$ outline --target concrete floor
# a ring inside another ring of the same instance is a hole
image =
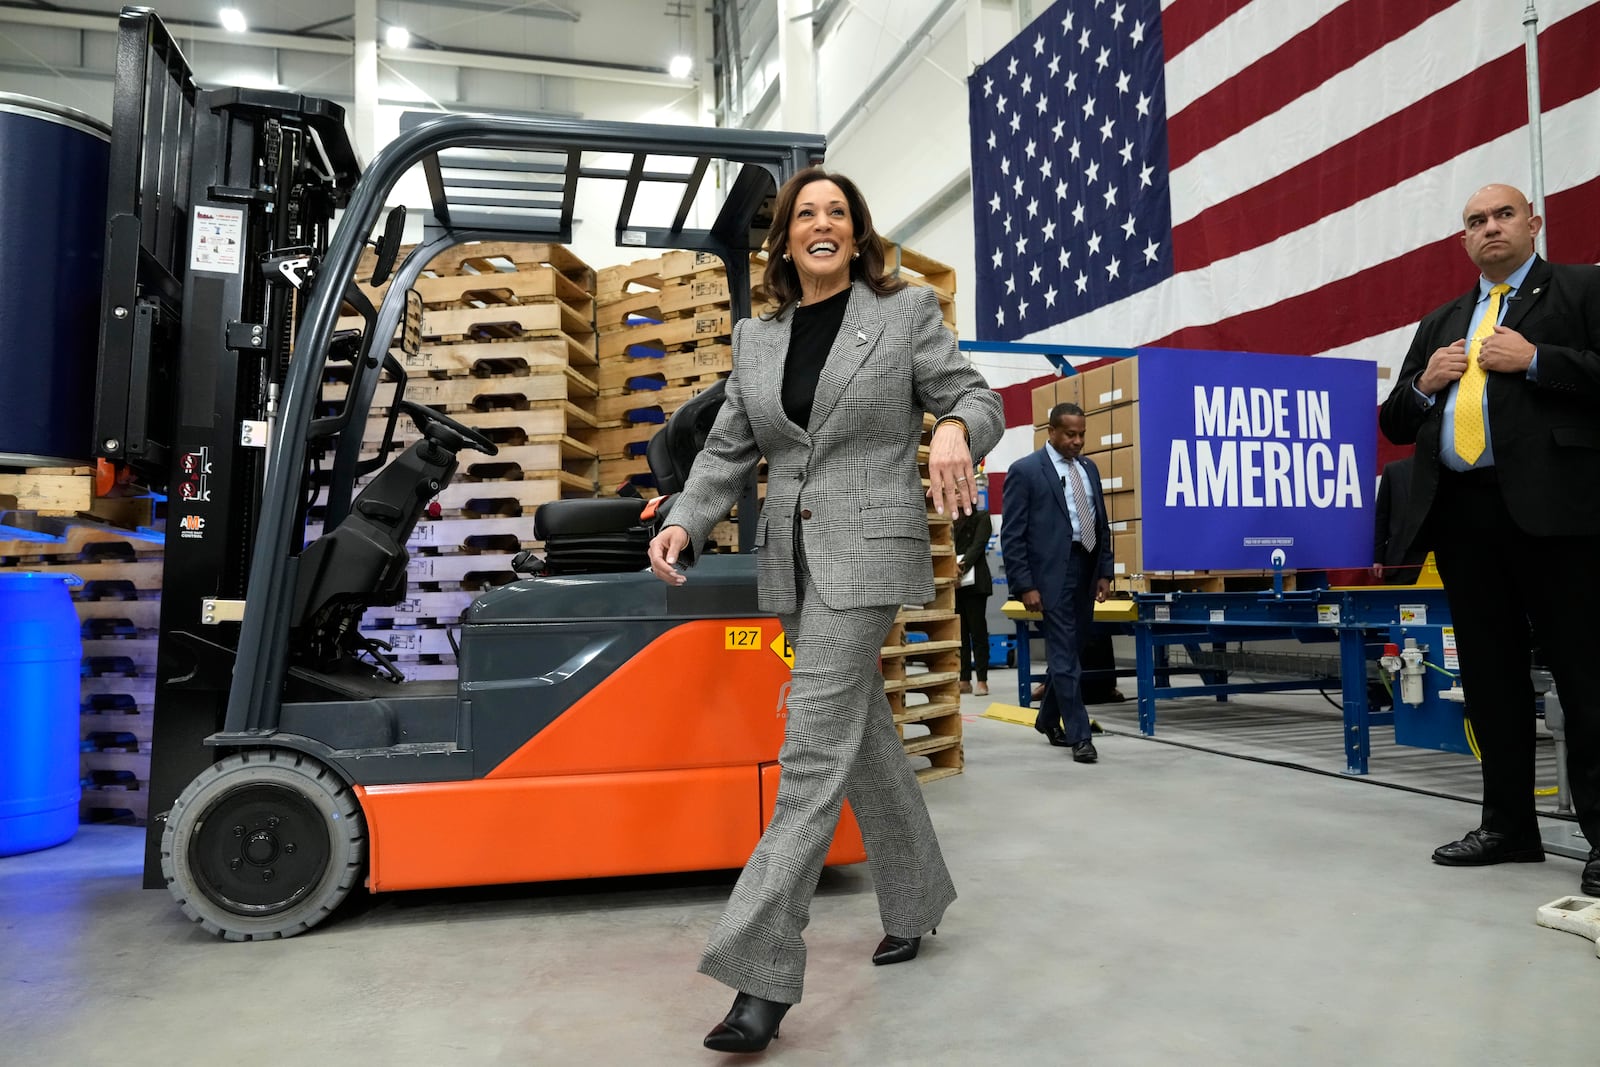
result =
[[[1433,866],[1428,851],[1475,824],[1470,805],[1120,736],[1101,738],[1102,763],[1085,768],[1025,728],[974,717],[967,723],[967,773],[929,786],[927,795],[962,896],[915,963],[883,969],[867,962],[880,930],[864,867],[826,872],[812,913],[809,989],[766,1058],[787,1064],[1494,1064],[1590,1064],[1600,1060],[1599,961],[1586,941],[1534,925],[1535,908],[1578,889],[1579,864],[1570,860],[1473,870]],[[377,896],[297,940],[242,945],[219,943],[185,920],[165,892],[138,889],[142,830],[99,826],[58,849],[0,860],[0,1063],[23,1065],[253,1065],[706,1064],[728,1061],[698,1045],[732,995],[694,970],[699,950],[731,887],[732,874]],[[992,672],[997,697],[1014,692],[1010,672]],[[966,698],[975,717],[989,702]]]

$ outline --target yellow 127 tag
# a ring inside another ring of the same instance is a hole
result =
[[[725,650],[759,650],[762,644],[761,640],[762,634],[760,627],[726,627],[725,632]]]

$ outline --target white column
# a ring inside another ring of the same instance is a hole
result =
[[[357,153],[363,165],[370,164],[378,148],[377,113],[378,109],[377,16],[376,0],[354,0],[354,57],[353,88],[354,96],[353,131]]]
[[[819,132],[816,83],[816,60],[813,36],[813,0],[777,0],[779,61],[779,99],[780,129],[793,132]]]

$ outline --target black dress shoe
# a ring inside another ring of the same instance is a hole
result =
[[[879,943],[872,956],[873,965],[887,965],[910,961],[917,957],[920,946],[921,937],[903,938],[887,934]],[[931,932],[936,934],[936,928]]]
[[[703,1043],[706,1048],[718,1051],[743,1053],[763,1051],[777,1037],[781,1020],[791,1005],[768,1000],[741,992],[736,997],[728,1014],[706,1037]]]
[[[1592,849],[1583,871],[1581,885],[1582,892],[1586,895],[1600,898],[1600,847]]]
[[[1515,841],[1506,835],[1480,828],[1468,832],[1462,839],[1439,847],[1432,854],[1433,861],[1442,865],[1459,866],[1482,866],[1510,862],[1544,862],[1545,856],[1542,844],[1536,839],[1530,842]]]
[[[1097,763],[1098,755],[1092,740],[1086,739],[1072,745],[1072,757],[1075,762],[1084,763]]]
[[[1035,727],[1036,731],[1044,734],[1051,745],[1057,747],[1070,747],[1062,731],[1059,726],[1041,727],[1036,723]]]

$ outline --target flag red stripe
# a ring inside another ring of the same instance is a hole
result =
[[[1310,354],[1350,344],[1418,321],[1424,313],[1469,290],[1475,272],[1456,235],[1431,243],[1363,271],[1283,301],[1212,324],[1187,327],[1147,343],[1153,346],[1292,354]],[[1547,215],[1562,219],[1561,230],[1551,232],[1552,254],[1558,262],[1589,262],[1600,243],[1600,213],[1592,210],[1600,191],[1600,178],[1547,197]],[[1471,191],[1465,189],[1459,198],[1464,203]]]
[[[1526,125],[1526,111],[1519,96],[1508,98],[1506,87],[1524,79],[1523,53],[1519,50],[1507,54],[1313,158],[1212,207],[1174,228],[1173,245],[1176,271],[1194,270],[1290,233],[1445,162],[1464,151]],[[1600,38],[1600,4],[1572,15],[1541,37],[1541,84],[1545,110],[1553,109],[1600,89],[1600,67],[1585,56],[1586,42]]]
[[[1438,11],[1451,6],[1456,0],[1414,0],[1398,5],[1389,0],[1351,0],[1170,117],[1168,130],[1170,166],[1177,168],[1206,149],[1271,114],[1421,24]]]
[[[1165,59],[1169,61],[1233,14],[1250,4],[1253,0],[1176,0],[1160,14]]]

